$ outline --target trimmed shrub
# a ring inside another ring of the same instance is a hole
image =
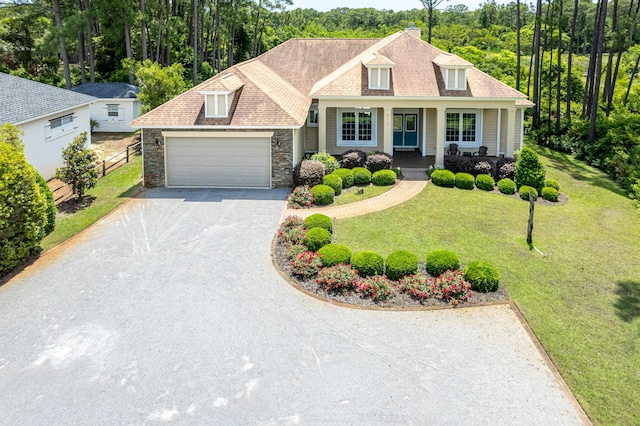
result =
[[[496,164],[496,175],[495,177],[497,180],[508,179],[514,180],[515,176],[515,165],[516,159],[508,157],[503,157],[498,160]]]
[[[520,187],[519,192],[520,198],[524,200],[529,200],[529,197],[530,189],[533,189],[533,199],[536,200],[538,196],[538,191],[534,188],[531,187],[527,185],[524,185]]]
[[[365,277],[383,274],[383,258],[379,255],[371,251],[362,251],[352,255],[350,262],[352,266],[357,270],[360,276]]]
[[[288,229],[296,227],[304,226],[304,220],[300,217],[296,215],[291,215],[287,217],[286,217],[283,222],[281,226],[282,229]]]
[[[479,174],[476,178],[476,185],[479,189],[487,191],[491,191],[493,190],[495,186],[495,182],[493,178],[489,175],[487,174]]]
[[[497,270],[491,263],[480,260],[469,262],[464,269],[464,279],[470,283],[472,290],[486,293],[496,291],[499,285],[499,276]]]
[[[456,253],[446,250],[436,250],[429,253],[426,258],[425,269],[431,276],[436,277],[449,270],[458,270],[460,267],[460,262]]]
[[[354,288],[356,283],[360,280],[360,278],[355,270],[349,265],[341,264],[337,264],[337,265],[321,269],[318,273],[316,281],[320,286],[320,287],[329,292],[337,292],[346,293]]]
[[[385,271],[388,278],[392,280],[396,281],[405,276],[417,273],[418,271],[418,259],[416,255],[405,250],[398,250],[389,255],[386,260]]]
[[[471,190],[475,188],[475,181],[473,175],[466,173],[460,172],[455,175],[455,186],[461,189]]]
[[[282,228],[278,234],[282,243],[289,245],[293,245],[302,244],[306,233],[307,232],[303,225],[293,226],[289,228]]]
[[[537,153],[530,148],[524,147],[520,152],[515,167],[515,176],[514,180],[518,188],[522,187],[523,185],[530,186],[539,191],[544,187],[545,179],[545,171],[544,167],[540,161]]]
[[[558,200],[559,193],[557,189],[552,187],[543,187],[541,193],[542,198],[548,201],[555,202],[559,201]]]
[[[315,276],[318,272],[322,266],[321,258],[315,253],[310,251],[306,251],[297,255],[294,259],[291,264],[293,274],[300,276],[304,278],[309,278]]]
[[[333,173],[329,174],[324,177],[324,184],[333,188],[335,196],[336,195],[340,195],[340,194],[342,190],[342,180],[337,174]]]
[[[328,216],[323,214],[317,213],[309,216],[303,222],[305,226],[309,229],[317,227],[323,228],[332,233],[333,220]]]
[[[390,169],[392,165],[392,158],[386,154],[382,153],[375,153],[367,158],[366,165],[369,171],[373,173],[378,172],[376,171]]]
[[[404,277],[400,279],[399,284],[401,289],[406,293],[418,300],[423,300],[429,298],[431,295],[431,286],[433,282],[433,278],[428,277],[423,275],[410,275]]]
[[[300,254],[307,251],[307,247],[301,244],[292,244],[287,250],[286,255],[289,260],[293,260],[295,258]]]
[[[330,204],[334,202],[335,193],[333,188],[327,185],[320,184],[310,188],[313,195],[315,205],[326,205]]]
[[[340,163],[343,168],[352,169],[356,167],[364,167],[366,163],[367,158],[366,153],[361,150],[353,149],[345,151],[342,155]]]
[[[40,188],[41,192],[45,198],[47,207],[46,211],[47,219],[47,223],[44,229],[45,235],[47,235],[53,231],[55,227],[55,222],[57,210],[55,204],[54,196],[53,193],[42,176],[36,171],[35,173],[36,181]]]
[[[467,300],[471,292],[471,284],[465,280],[462,272],[458,270],[451,270],[443,273],[435,279],[431,287],[431,295],[455,306],[464,301]]]
[[[352,255],[352,251],[346,246],[341,244],[327,244],[318,250],[318,254],[320,254],[322,258],[323,265],[327,267],[333,266],[339,264],[339,263],[348,264],[350,263],[350,259]]]
[[[327,175],[332,173],[340,167],[340,165],[336,158],[326,152],[319,152],[311,155],[311,160],[316,160],[321,162],[325,167],[325,174]]]
[[[474,162],[473,157],[457,155],[449,155],[444,157],[444,165],[445,169],[452,171],[453,173],[457,173],[461,172],[466,173],[472,173],[474,168]]]
[[[317,228],[312,228],[307,231],[304,237],[303,242],[307,247],[311,251],[316,251],[326,245],[331,243],[332,237],[330,232],[324,228],[316,227]]]
[[[287,201],[289,207],[296,209],[310,207],[314,200],[313,194],[310,187],[307,185],[295,187],[291,194],[288,196]]]
[[[94,166],[97,159],[97,154],[89,148],[86,148],[87,132],[82,132],[62,151],[62,158],[65,166],[56,169],[56,178],[71,186],[72,192],[76,195],[78,199],[83,199],[85,192],[96,186],[99,175],[98,169]]]
[[[391,282],[387,277],[378,275],[361,279],[354,284],[362,294],[376,301],[388,299],[393,293],[393,287]]]
[[[489,175],[492,173],[493,169],[493,165],[490,161],[476,160],[477,157],[474,157],[474,161],[476,161],[473,167],[473,170],[472,174],[477,177],[478,175],[485,174]]]
[[[354,179],[354,183],[357,185],[369,184],[371,181],[371,172],[367,169],[363,167],[356,167],[352,169]]]
[[[552,179],[546,179],[544,183],[544,187],[548,187],[555,188],[558,192],[560,189],[559,184],[556,180]]]
[[[455,183],[455,176],[453,172],[449,170],[443,169],[440,169],[432,171],[431,178],[432,183],[438,186],[447,187],[453,187]]]
[[[497,185],[500,192],[504,194],[511,195],[515,193],[516,191],[516,185],[514,181],[508,178],[504,178],[499,181]]]
[[[338,175],[342,180],[342,188],[348,188],[354,185],[354,179],[352,170],[345,168],[339,168],[332,174]]]
[[[392,170],[380,170],[373,173],[372,178],[372,183],[377,186],[384,186],[391,185],[395,184],[396,180],[396,173]]]
[[[315,160],[304,160],[294,167],[294,186],[308,186],[312,187],[319,184],[322,184],[325,173],[325,167],[322,162]]]

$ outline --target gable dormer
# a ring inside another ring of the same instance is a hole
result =
[[[237,90],[243,86],[244,84],[237,76],[231,73],[213,81],[209,84],[203,87],[199,92],[204,98],[205,117],[210,118],[225,118],[229,116],[231,105]]]
[[[391,70],[395,64],[395,63],[388,58],[376,52],[372,52],[369,58],[363,59],[362,63],[368,70],[368,88],[372,90],[390,90],[391,74]]]
[[[455,55],[447,53],[442,53],[436,57],[433,62],[440,68],[445,85],[446,90],[467,90],[467,81],[466,74],[467,70],[473,67],[473,64]]]

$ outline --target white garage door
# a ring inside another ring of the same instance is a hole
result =
[[[166,168],[167,186],[174,187],[223,187],[270,188],[270,139],[263,137],[182,137],[167,137],[165,141],[166,153]]]

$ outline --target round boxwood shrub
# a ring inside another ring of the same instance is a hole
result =
[[[324,184],[333,188],[335,195],[340,195],[340,194],[342,190],[342,180],[339,176],[334,173],[330,174],[329,174],[324,177]]]
[[[314,198],[314,203],[318,205],[327,205],[333,203],[335,194],[334,189],[328,185],[320,184],[310,188]]]
[[[318,250],[318,254],[320,254],[322,258],[323,265],[327,267],[333,266],[339,264],[339,263],[348,264],[350,263],[350,259],[352,255],[352,251],[346,246],[341,244],[327,244]]]
[[[436,250],[429,253],[426,258],[425,269],[431,276],[436,277],[449,270],[459,270],[460,266],[460,262],[456,253],[448,250]]]
[[[363,167],[356,167],[352,169],[354,179],[354,183],[358,185],[365,184],[369,184],[371,181],[371,172],[365,168]]]
[[[344,188],[348,188],[354,185],[354,178],[352,170],[345,168],[339,168],[332,174],[335,174],[339,176],[342,180],[342,187]]]
[[[381,186],[393,185],[396,181],[396,173],[392,170],[380,170],[373,173],[372,177],[372,181],[374,185]]]
[[[461,189],[469,190],[474,189],[475,185],[475,181],[473,175],[468,173],[460,172],[455,175],[455,186]]]
[[[352,255],[350,262],[352,267],[356,269],[361,277],[373,276],[382,274],[384,261],[383,263],[383,257],[371,251],[362,251]]]
[[[309,216],[304,220],[304,225],[309,229],[317,227],[323,228],[327,230],[331,233],[333,224],[332,220],[329,216],[322,214],[317,213]]]
[[[431,175],[431,180],[435,185],[445,187],[453,187],[455,183],[455,175],[451,171],[444,169],[439,169],[433,171]]]
[[[542,198],[548,201],[555,202],[557,202],[559,193],[557,189],[552,187],[544,187],[541,192],[541,194]]]
[[[515,193],[516,191],[516,185],[514,181],[508,178],[502,178],[498,183],[498,188],[500,192],[504,194],[511,195]]]
[[[556,180],[552,179],[546,179],[544,185],[546,187],[548,187],[555,188],[558,192],[560,188],[559,185],[559,184]]]
[[[529,196],[530,190],[531,188],[533,191],[533,199],[536,200],[538,196],[538,191],[534,188],[531,187],[527,185],[524,185],[520,187],[519,192],[520,198],[524,200],[529,200]]]
[[[476,178],[476,185],[479,189],[487,191],[491,191],[493,190],[495,186],[495,182],[493,178],[489,175],[487,174],[479,174]]]
[[[417,273],[418,269],[418,259],[416,255],[405,250],[398,250],[389,255],[386,260],[386,274],[389,279],[396,281],[405,276]]]
[[[317,227],[316,228],[312,228],[307,231],[304,237],[303,242],[309,250],[314,252],[317,251],[324,246],[331,243],[332,236],[330,232],[323,228]]]
[[[325,168],[325,174],[330,174],[340,167],[340,165],[336,158],[326,152],[319,152],[311,155],[311,160],[315,160],[319,161],[324,164]]]
[[[464,279],[472,284],[472,291],[486,292],[484,293],[491,292],[498,290],[499,280],[499,276],[497,270],[491,263],[480,260],[469,262],[464,269]]]

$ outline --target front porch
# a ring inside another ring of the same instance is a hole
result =
[[[427,169],[431,166],[435,166],[435,156],[431,155],[423,156],[419,148],[414,150],[394,150],[393,155],[393,167],[402,169],[411,168]]]

